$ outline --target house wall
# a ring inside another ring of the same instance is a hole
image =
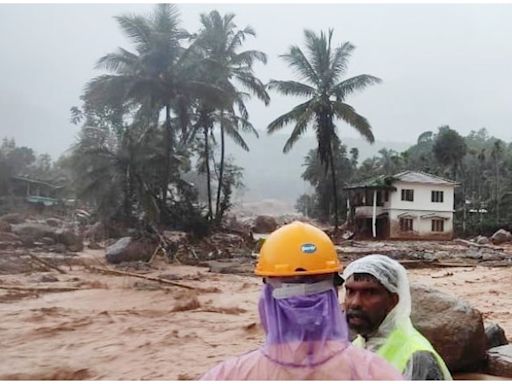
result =
[[[453,213],[449,212],[439,213],[436,215],[446,218],[444,222],[444,232],[432,232],[432,218],[422,218],[420,217],[429,213],[428,211],[410,210],[389,210],[390,226],[389,237],[392,239],[430,239],[449,240],[453,238]],[[413,231],[402,232],[400,231],[399,216],[406,212],[413,220]]]
[[[400,182],[397,182],[392,185],[398,189],[390,194],[389,209],[399,209],[410,210],[408,209],[425,210],[435,212],[453,212],[454,206],[454,187],[434,184],[424,184]],[[435,203],[431,201],[431,190],[444,191],[444,199],[443,203]],[[414,189],[414,201],[401,201],[401,189]]]
[[[397,189],[395,192],[390,192],[389,211],[390,225],[389,238],[404,239],[439,239],[448,240],[453,238],[453,218],[454,196],[454,187],[444,185],[397,182],[393,184]],[[421,216],[427,215],[433,213],[446,219],[444,222],[444,232],[432,232],[432,218],[421,218]],[[401,232],[399,222],[399,216],[405,214],[410,215],[413,220],[413,231]],[[414,189],[414,201],[401,201],[401,189]],[[444,191],[443,203],[435,203],[431,201],[431,191]]]

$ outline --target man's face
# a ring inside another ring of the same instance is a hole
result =
[[[377,330],[380,325],[389,312],[393,309],[398,302],[398,295],[390,292],[372,276],[367,274],[354,274],[345,283],[345,290],[346,290],[344,303],[348,324],[351,329],[364,336],[370,335]]]

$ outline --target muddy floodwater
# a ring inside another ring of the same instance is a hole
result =
[[[41,292],[0,290],[0,347],[2,354],[0,365],[0,379],[23,379],[162,380],[195,379],[218,362],[226,358],[255,348],[261,343],[263,335],[256,311],[261,281],[257,277],[209,273],[207,268],[162,264],[158,269],[145,274],[155,276],[165,276],[169,280],[199,288],[195,291],[132,277],[103,275],[74,265],[66,274],[52,273],[37,273],[0,276],[0,285],[46,287],[74,287],[79,289],[66,292]],[[429,285],[462,298],[481,311],[486,322],[496,322],[502,326],[509,338],[512,334],[512,268],[476,267],[414,269],[409,271],[411,281]]]

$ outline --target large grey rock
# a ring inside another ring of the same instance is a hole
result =
[[[512,345],[511,344],[507,345],[490,348],[487,354],[488,359],[487,372],[492,375],[505,377],[512,378]]]
[[[25,223],[21,224],[12,224],[12,232],[19,236],[25,244],[31,244],[39,240],[44,237],[48,237],[55,238],[55,233],[54,229],[46,224],[34,223]]]
[[[0,232],[0,250],[2,249],[15,248],[22,246],[23,244],[21,240],[16,234],[9,232]]]
[[[0,216],[0,220],[4,221],[10,224],[20,224],[24,222],[25,220],[23,216],[21,214],[17,213],[11,213],[7,214]]]
[[[497,324],[492,323],[485,328],[485,332],[487,341],[487,347],[490,348],[496,347],[508,344],[507,338],[503,329]]]
[[[500,244],[506,242],[512,241],[512,237],[511,233],[503,229],[499,229],[499,230],[495,232],[491,238],[492,243],[495,244]]]
[[[0,241],[15,242],[16,242],[20,241],[20,237],[17,235],[13,233],[9,232],[0,232]]]
[[[274,217],[270,216],[261,215],[261,216],[256,217],[255,222],[254,220],[253,231],[256,233],[270,233],[277,229],[277,223]]]
[[[60,227],[63,225],[63,221],[61,219],[55,218],[50,218],[46,219],[46,224],[47,224],[52,227]]]
[[[84,247],[83,245],[82,238],[74,233],[72,230],[66,229],[60,229],[55,232],[54,238],[57,242],[65,245],[67,249],[74,252],[78,252],[82,251]]]
[[[115,264],[130,261],[148,261],[152,255],[156,247],[156,243],[150,240],[145,239],[135,240],[131,237],[124,237],[106,248],[106,258],[107,262]]]
[[[484,244],[489,244],[490,242],[489,238],[488,237],[479,235],[475,240],[476,243],[479,244],[483,245]]]
[[[96,222],[87,229],[84,233],[84,237],[89,240],[91,241],[98,242],[105,240],[106,236],[106,229],[103,223],[101,222]]]
[[[473,370],[485,361],[486,348],[486,338],[481,313],[471,307],[465,302],[455,297],[432,288],[420,285],[411,285],[412,305],[412,312],[411,317],[414,325],[433,345],[437,351],[443,358],[451,372]]]
[[[483,254],[482,250],[474,247],[470,247],[466,252],[464,255],[465,257],[478,260],[482,259],[483,255]]]

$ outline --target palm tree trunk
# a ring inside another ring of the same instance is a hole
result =
[[[204,127],[205,151],[205,162],[207,178],[207,184],[208,206],[208,218],[210,221],[213,217],[212,201],[211,184],[211,174],[209,160],[209,145],[208,134],[209,132],[208,127]]]
[[[218,186],[217,190],[216,209],[216,215],[215,219],[219,222],[221,221],[220,204],[221,192],[223,180],[224,163],[225,149],[225,143],[223,119],[223,111],[221,108],[220,115],[220,122],[221,144],[221,154],[219,170]]]
[[[165,107],[166,111],[165,132],[164,138],[165,142],[165,161],[164,174],[162,180],[162,204],[164,208],[167,202],[168,186],[169,185],[170,173],[171,153],[173,144],[172,143],[172,132],[170,112],[170,106],[168,103]],[[164,210],[161,211],[164,212]]]
[[[497,155],[496,158],[496,162],[495,160],[496,170],[496,222],[498,226],[500,222],[500,216],[499,197],[499,189],[500,191],[499,184],[499,165]]]
[[[332,185],[333,191],[333,195],[334,203],[333,201],[334,211],[334,231],[337,232],[339,224],[338,211],[337,187],[336,181],[336,177],[334,161],[333,157],[332,144],[330,144],[328,149],[329,153],[329,165],[331,169]]]

